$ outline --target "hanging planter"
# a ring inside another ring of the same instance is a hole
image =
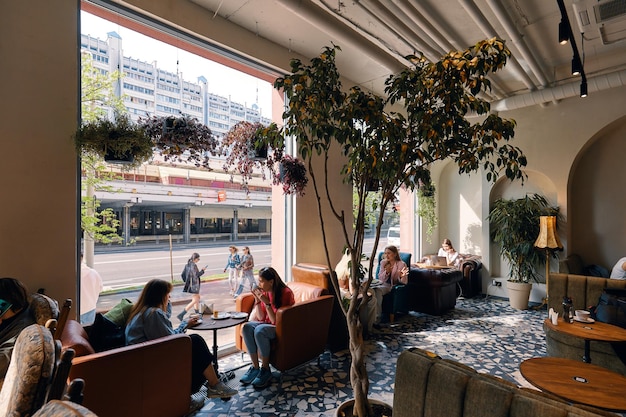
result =
[[[113,120],[102,118],[83,124],[74,135],[77,151],[91,153],[97,155],[110,163],[122,164],[136,166],[150,159],[153,155],[153,144],[143,127],[132,121],[129,115],[117,113]]]
[[[253,143],[251,153],[251,159],[258,161],[262,161],[267,159],[268,153],[268,145],[266,144],[262,144],[256,147]]]
[[[209,127],[201,123],[197,119],[184,116],[177,117],[173,116],[154,116],[146,119],[141,118],[139,122],[153,142],[156,149],[166,161],[175,161],[192,164],[198,167],[210,169],[209,165],[210,157],[219,155],[218,149],[218,142]]]
[[[290,155],[284,155],[279,165],[278,175],[275,175],[273,179],[273,184],[278,185],[282,185],[283,191],[285,195],[290,195],[294,194],[302,197],[308,182],[307,171],[305,165],[301,160]]]

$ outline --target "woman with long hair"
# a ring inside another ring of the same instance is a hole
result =
[[[158,279],[153,279],[145,285],[137,301],[132,308],[129,317],[125,331],[127,345],[136,344],[174,334],[184,333],[187,328],[192,327],[198,322],[199,317],[191,317],[180,324],[178,328],[174,329],[170,320],[171,312],[170,294],[173,287],[171,283]],[[192,346],[191,354],[192,364],[192,371],[191,392],[196,394],[205,382],[207,382],[207,398],[229,398],[239,393],[219,381],[213,366],[214,358],[203,338],[195,333],[190,335]]]
[[[255,388],[261,388],[269,385],[271,378],[270,364],[269,364],[271,341],[276,338],[276,312],[280,307],[293,305],[295,301],[293,292],[289,289],[276,271],[270,267],[264,267],[259,271],[258,286],[252,292],[255,298],[255,310],[259,314],[243,325],[242,336],[252,363],[249,369],[240,380],[243,385],[252,383]],[[261,359],[261,368],[259,364],[259,355]]]
[[[185,275],[185,283],[183,291],[192,294],[192,299],[176,317],[181,321],[184,319],[185,314],[193,308],[195,312],[199,312],[200,306],[200,286],[201,282],[200,277],[204,274],[206,267],[198,269],[197,264],[200,259],[200,255],[194,252],[188,261],[184,271]]]
[[[408,279],[408,266],[401,260],[397,246],[390,245],[385,247],[382,259],[380,265],[378,278],[381,284],[373,289],[376,299],[376,326],[380,322],[382,313],[382,304],[384,295],[389,293],[394,285],[399,284],[406,284]]]
[[[443,239],[441,248],[439,248],[438,252],[438,256],[442,257],[446,257],[447,265],[452,266],[456,266],[459,259],[459,253],[455,249],[452,244],[451,240],[447,238]]]
[[[254,279],[254,275],[253,271],[254,265],[254,259],[252,255],[248,246],[243,247],[243,255],[241,259],[240,269],[241,273],[240,283],[238,288],[233,297],[236,298],[243,292],[246,279],[248,282],[250,290],[252,290],[255,284]]]

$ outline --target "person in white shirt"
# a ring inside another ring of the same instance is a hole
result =
[[[84,326],[92,324],[95,319],[97,302],[99,297],[99,295],[103,288],[102,278],[96,270],[87,266],[83,259],[83,254],[81,251],[81,267],[80,276],[81,280],[80,287],[80,323]]]
[[[438,252],[438,256],[447,258],[447,264],[450,266],[458,266],[460,259],[459,254],[454,248],[449,238],[443,239],[442,246]]]
[[[611,273],[610,278],[615,279],[617,279],[626,280],[626,257],[621,257],[614,266]]]

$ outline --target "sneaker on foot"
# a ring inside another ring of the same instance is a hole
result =
[[[199,394],[197,395],[192,395],[191,398],[189,410],[189,414],[193,413],[199,410],[204,406],[205,402],[205,398],[203,395]]]
[[[178,321],[183,321],[184,317],[186,313],[186,310],[184,310],[180,312],[177,316],[177,318],[180,320]]]
[[[263,388],[267,386],[268,386],[271,381],[272,375],[272,374],[270,370],[271,369],[261,368],[258,375],[257,376],[252,382],[253,387],[258,388]]]
[[[223,382],[219,381],[214,387],[207,386],[207,395],[206,393],[207,398],[223,398],[221,399],[229,398],[233,396],[238,394],[238,391],[227,386]]]
[[[250,366],[250,367],[246,373],[241,377],[240,382],[245,385],[249,384],[253,381],[255,380],[259,373],[259,369],[258,368],[254,368],[254,366]]]

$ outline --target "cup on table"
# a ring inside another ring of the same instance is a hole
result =
[[[575,314],[577,319],[583,321],[588,321],[590,317],[590,312],[585,310],[575,310]]]
[[[219,312],[217,310],[213,310],[213,318],[215,319],[219,318],[218,317]]]
[[[551,320],[553,325],[558,325],[558,313],[554,312],[553,311],[550,317]]]

